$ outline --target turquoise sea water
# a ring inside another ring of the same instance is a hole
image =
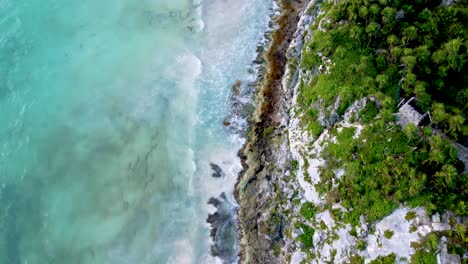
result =
[[[210,257],[209,229],[205,221],[208,213],[214,210],[206,204],[209,197],[231,192],[240,165],[235,153],[243,140],[236,135],[227,133],[221,124],[228,112],[228,103],[232,85],[237,79],[246,80],[253,78],[247,70],[255,54],[255,47],[266,29],[272,3],[261,0],[117,0],[83,1],[57,0],[0,0],[0,263],[211,263],[218,261]],[[227,175],[220,179],[211,178],[210,162],[218,164]]]

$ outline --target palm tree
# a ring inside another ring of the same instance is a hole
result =
[[[433,162],[437,164],[443,164],[446,158],[446,154],[444,150],[444,144],[443,140],[440,135],[436,135],[432,137],[431,137],[429,141],[431,148],[430,152],[429,153],[429,160],[427,161]]]
[[[397,46],[397,45],[399,41],[398,37],[396,35],[392,34],[387,37],[387,42],[390,46],[390,48],[394,48],[393,47]]]
[[[456,132],[460,132],[464,129],[463,128],[465,122],[465,118],[462,115],[458,114],[454,115],[451,115],[448,120],[448,122],[450,129],[444,134],[451,132],[452,136],[456,137]]]
[[[369,37],[369,41],[367,45],[368,46],[369,46],[373,36],[377,34],[380,29],[380,25],[378,23],[374,22],[370,22],[368,26],[366,28],[366,32],[368,33]]]
[[[435,173],[435,177],[439,178],[439,182],[446,188],[451,189],[456,187],[456,179],[458,174],[456,168],[453,166],[449,164],[444,164],[441,169],[441,170]]]
[[[388,85],[390,77],[386,74],[379,74],[378,76],[377,74],[375,81],[378,83],[379,89],[384,89]]]
[[[447,55],[447,58],[448,66],[453,69],[459,72],[461,69],[464,63],[463,64],[464,59],[463,58],[467,56],[459,53],[460,48],[463,44],[462,40],[460,38],[456,38],[444,44],[444,49]]]
[[[408,139],[408,144],[411,140],[415,139],[418,135],[418,129],[415,124],[409,123],[411,124],[406,125],[404,129],[404,132]]]
[[[394,24],[395,26],[396,18],[396,13],[397,13],[396,9],[392,8],[387,6],[387,7],[384,8],[381,13],[382,15],[382,19],[385,25],[389,28],[393,28]]]
[[[410,40],[414,40],[417,39],[418,35],[418,31],[416,27],[412,26],[405,28],[403,32],[403,39],[402,37],[403,42],[405,45],[409,43]]]
[[[445,110],[445,105],[441,103],[433,103],[432,108],[432,117],[434,122],[438,124],[440,124],[444,122],[448,119],[448,115]]]

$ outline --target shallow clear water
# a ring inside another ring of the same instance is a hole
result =
[[[228,112],[228,103],[232,85],[237,79],[246,80],[253,78],[247,70],[255,54],[255,48],[267,26],[271,3],[263,0],[205,0],[193,2],[186,0],[102,0],[98,1],[44,0],[0,0],[0,263],[206,263],[214,261],[210,256],[209,228],[205,222],[207,213],[214,210],[206,204],[209,197],[231,192],[240,164],[235,154],[243,140],[239,136],[227,133],[221,124]],[[220,179],[211,178],[210,161],[218,164],[227,175]]]

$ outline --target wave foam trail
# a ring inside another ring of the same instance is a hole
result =
[[[198,32],[204,31],[203,30],[205,26],[204,22],[202,18],[203,14],[202,4],[202,0],[195,0],[193,1],[194,9],[195,20],[194,23],[194,30]]]
[[[205,25],[203,36],[203,47],[200,51],[200,58],[204,66],[204,70],[200,77],[200,91],[198,109],[197,142],[200,146],[197,156],[197,187],[204,201],[210,200],[203,211],[209,215],[208,221],[216,232],[212,242],[212,252],[219,257],[216,261],[221,261],[225,263],[233,263],[237,261],[237,252],[238,248],[235,221],[237,204],[233,196],[234,187],[238,174],[242,168],[237,152],[245,141],[240,134],[234,133],[241,130],[222,127],[223,121],[229,114],[228,106],[232,96],[231,86],[239,80],[254,80],[255,76],[247,71],[249,65],[256,55],[256,45],[260,40],[263,32],[267,29],[268,15],[272,4],[263,1],[233,0],[224,1],[203,1],[203,18]],[[241,117],[230,125],[245,127],[247,123]],[[245,101],[249,97],[240,97],[235,100]],[[212,177],[215,167],[217,171],[217,177]],[[217,209],[217,215],[212,213]]]
[[[193,195],[192,181],[195,170],[194,153],[191,147],[193,143],[193,134],[196,118],[195,112],[189,109],[196,109],[197,99],[198,93],[195,86],[195,82],[202,72],[202,68],[201,61],[195,55],[188,53],[178,57],[171,73],[176,81],[175,92],[174,98],[169,103],[168,120],[169,128],[168,135],[169,149],[173,149],[168,154],[175,168],[180,167],[179,174],[181,176],[176,178],[182,181],[188,180],[189,195]]]
[[[180,240],[173,243],[174,251],[175,252],[177,252],[176,255],[170,258],[167,263],[170,264],[196,264],[193,250],[193,246],[191,242],[192,241],[184,240]]]

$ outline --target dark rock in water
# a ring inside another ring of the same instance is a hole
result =
[[[237,80],[233,86],[232,87],[232,88],[234,95],[238,95],[240,94],[240,90],[239,89],[241,85],[241,81],[239,80]]]
[[[221,201],[217,198],[212,197],[208,200],[208,204],[210,204],[216,207],[216,208],[220,205]]]
[[[217,230],[220,225],[220,220],[219,222],[220,217],[218,213],[216,212],[213,214],[209,214],[206,222],[210,224],[212,228],[210,231],[210,236],[213,238],[217,237],[216,236]]]
[[[264,52],[265,48],[263,45],[258,45],[256,49],[256,52],[259,53]]]
[[[238,249],[237,242],[237,228],[233,219],[228,220],[228,221],[221,223],[216,233],[214,244],[212,247],[212,253],[220,257],[223,261],[223,263],[236,263]]]
[[[224,173],[221,168],[217,165],[213,163],[210,163],[210,166],[213,171],[213,172],[212,176],[216,178],[219,178],[224,176]]]
[[[227,118],[223,121],[223,125],[226,127],[230,126],[231,125],[231,121],[230,123],[229,121]]]
[[[211,249],[212,255],[220,257],[224,263],[236,263],[237,261],[239,248],[238,243],[236,220],[236,213],[237,207],[227,197],[225,193],[223,193],[217,198],[211,197],[207,203],[216,207],[218,211],[208,216],[207,221],[211,226],[211,231],[210,233],[214,243]]]

